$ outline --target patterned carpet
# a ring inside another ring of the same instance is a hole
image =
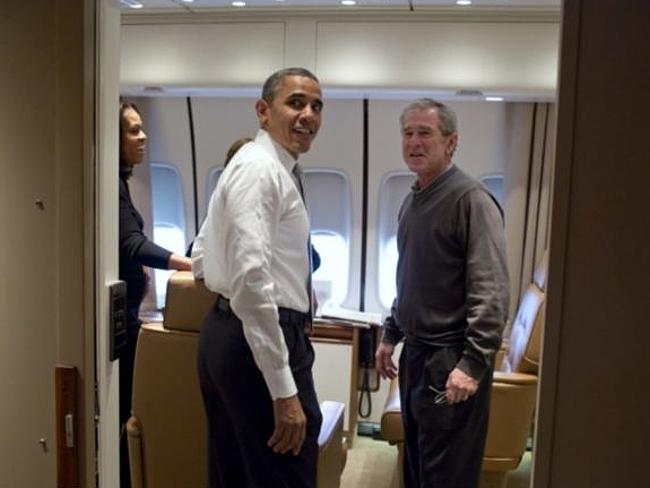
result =
[[[397,448],[383,441],[378,441],[368,437],[357,436],[353,448],[348,451],[346,465],[341,478],[341,488],[397,488]],[[518,469],[509,474],[507,488],[528,488],[529,484],[531,453],[527,451]]]

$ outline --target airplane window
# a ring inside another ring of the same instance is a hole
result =
[[[393,236],[385,242],[380,251],[381,261],[382,265],[379,269],[379,287],[380,303],[389,310],[396,295],[396,270],[398,257],[398,253],[396,236]]]
[[[337,305],[344,305],[348,294],[350,274],[349,267],[351,224],[351,192],[348,177],[343,172],[327,169],[305,169],[306,192],[308,197],[310,221],[312,232],[312,243],[320,255],[321,259],[321,266],[313,276],[313,282],[320,304],[330,301]]]
[[[344,238],[339,234],[323,232],[317,232],[312,234],[312,245],[316,248],[320,255],[321,259],[321,267],[314,273],[312,282],[320,307],[329,301],[336,305],[341,305],[344,301],[347,294],[348,286],[349,253],[348,245]]]
[[[391,306],[396,293],[395,275],[398,256],[396,239],[399,209],[405,197],[409,192],[415,180],[414,174],[407,171],[396,171],[386,174],[381,180],[379,193],[378,259],[379,257],[378,288],[379,299],[386,312]]]
[[[184,255],[185,251],[185,234],[182,229],[177,226],[164,223],[154,225],[153,232],[154,242],[159,245],[177,254]],[[167,270],[155,269],[154,274],[156,297],[156,304],[159,309],[164,307],[167,282],[174,270]]]
[[[183,229],[185,228],[184,205],[180,174],[176,167],[168,163],[158,162],[154,162],[150,164],[151,170],[151,186],[154,224],[163,222],[177,226]]]
[[[495,198],[503,208],[505,204],[505,189],[504,178],[503,174],[490,174],[479,177],[479,179],[485,186],[488,190]]]
[[[175,166],[162,162],[152,162],[150,166],[151,170],[151,184],[153,219],[153,239],[155,243],[177,254],[184,255],[186,246],[185,237],[185,228],[184,205],[180,174]],[[154,276],[157,308],[163,308],[166,290],[166,283],[171,272],[166,270],[154,270]]]

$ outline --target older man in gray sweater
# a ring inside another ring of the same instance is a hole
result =
[[[400,209],[398,235],[397,296],[393,304],[391,316],[386,319],[383,338],[376,354],[377,368],[382,376],[392,378],[399,373],[403,423],[405,430],[405,485],[409,488],[472,488],[477,487],[487,431],[491,382],[495,355],[500,346],[509,303],[509,290],[504,239],[502,209],[482,185],[451,163],[458,141],[455,114],[445,105],[430,99],[421,99],[407,106],[400,117],[404,163],[417,175],[417,180]],[[399,362],[399,372],[392,359],[394,347],[403,338],[405,343]]]

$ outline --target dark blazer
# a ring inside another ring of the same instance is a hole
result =
[[[142,266],[162,269],[167,269],[171,252],[153,243],[143,232],[143,219],[132,203],[127,180],[131,173],[130,169],[121,169],[119,184],[119,278],[127,282],[127,327],[137,327],[141,323],[138,317],[139,308],[147,289],[147,278]]]

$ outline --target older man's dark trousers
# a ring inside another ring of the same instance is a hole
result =
[[[322,420],[311,371],[314,359],[314,351],[309,339],[304,335],[304,323],[281,320],[280,324],[289,353],[289,362],[298,391],[298,395],[307,420],[306,439],[299,454],[276,454],[266,445],[274,429],[273,403],[262,375],[255,363],[250,349],[243,334],[242,323],[235,315],[215,305],[206,317],[200,333],[198,353],[199,378],[207,417],[208,439],[208,488],[315,488],[318,450],[318,436]]]
[[[399,363],[399,374],[402,415],[405,431],[404,479],[406,488],[477,488],[488,426],[492,370],[488,371],[480,383],[478,391],[466,401],[452,405],[437,405],[434,400],[438,391],[444,391],[448,375],[455,367],[462,354],[462,347],[435,347],[416,344],[405,344]]]

